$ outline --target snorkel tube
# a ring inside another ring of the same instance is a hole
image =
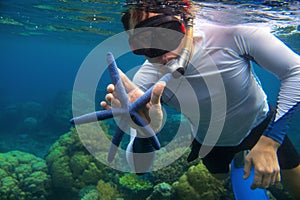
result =
[[[165,65],[172,74],[174,78],[177,78],[183,75],[184,75],[185,72],[190,60],[193,48],[193,18],[189,18],[187,21],[187,28],[184,40],[185,43],[183,44],[185,45],[180,54],[179,58],[175,60],[174,59],[170,61]]]

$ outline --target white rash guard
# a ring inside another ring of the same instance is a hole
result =
[[[300,57],[266,29],[261,27],[239,25],[237,26],[224,26],[208,24],[197,24],[197,20],[194,27],[194,53],[191,59],[184,76],[178,79],[172,78],[167,84],[167,90],[163,93],[162,101],[180,111],[189,119],[192,125],[196,139],[201,143],[206,145],[227,146],[232,146],[237,145],[249,134],[252,129],[264,120],[269,109],[266,95],[252,70],[250,59],[254,61],[261,67],[271,72],[279,78],[281,82],[275,121],[282,116],[294,105],[300,101]],[[136,74],[133,80],[136,85],[144,90],[155,83],[166,73],[163,65],[153,64],[146,61]],[[206,137],[209,133],[211,137]]]

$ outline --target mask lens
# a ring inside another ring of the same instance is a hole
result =
[[[151,19],[151,18],[146,19],[147,23],[143,21],[137,25],[132,36],[130,36],[129,41],[130,44],[133,49],[133,53],[139,55],[144,55],[151,58],[157,57],[176,49],[179,45],[184,35],[182,32],[182,26],[180,22],[176,19],[170,16],[155,16],[153,20],[157,21],[155,25]],[[158,21],[158,17],[163,19]],[[168,21],[165,19],[168,18]],[[151,27],[148,26],[151,25]]]

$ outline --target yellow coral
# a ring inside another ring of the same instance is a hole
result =
[[[100,196],[100,199],[103,200],[112,200],[119,196],[117,188],[108,183],[106,183],[102,180],[99,180],[97,185],[97,189]]]
[[[143,190],[147,190],[152,189],[153,185],[150,181],[144,179],[139,177],[135,174],[126,174],[119,179],[119,183],[125,188],[129,189],[135,192],[137,192]]]
[[[213,200],[218,200],[224,191],[223,182],[216,179],[210,174],[204,165],[203,165],[201,161],[198,165],[190,167],[188,171],[176,182],[173,185],[174,190],[175,188],[176,195],[179,200],[191,199],[196,200],[200,199]]]

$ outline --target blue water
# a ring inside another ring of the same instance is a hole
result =
[[[34,143],[36,135],[41,135],[53,142],[60,135],[68,131],[70,127],[67,118],[63,119],[52,114],[62,109],[71,118],[70,106],[57,107],[67,101],[71,106],[71,93],[76,74],[81,64],[90,51],[104,39],[122,30],[119,18],[122,7],[120,3],[114,2],[99,3],[75,1],[68,2],[52,1],[31,1],[0,1],[0,46],[1,50],[0,87],[1,98],[0,102],[1,136],[5,138],[0,146],[1,151],[20,149],[43,156],[46,152],[47,148],[42,151],[22,142],[16,145],[16,141],[27,139],[29,143]],[[28,119],[34,118],[36,123],[28,124]],[[26,108],[34,105],[35,108]],[[29,110],[36,109],[35,113]]]
[[[124,9],[122,2],[109,0],[105,1],[81,1],[77,0],[67,1],[46,0],[42,1],[34,0],[21,1],[17,0],[1,1],[0,2],[0,116],[0,153],[17,150],[31,153],[42,158],[47,154],[49,148],[60,136],[69,131],[71,127],[67,120],[72,117],[71,108],[71,93],[77,72],[85,58],[98,44],[111,36],[122,31],[120,20],[121,13]],[[284,4],[282,8],[275,5],[263,5],[263,1],[233,1],[231,2],[247,3],[245,7],[240,5],[238,12],[231,12],[237,10],[229,4],[212,3],[217,1],[205,1],[202,14],[204,19],[221,23],[220,19],[208,17],[207,13],[213,15],[217,9],[225,13],[222,19],[226,23],[242,23],[234,20],[233,16],[240,16],[243,23],[252,23],[263,22],[267,25],[272,27],[274,31],[282,40],[296,52],[300,54],[299,1],[295,1],[290,7]],[[275,105],[279,84],[278,80],[272,75],[256,66],[256,72],[259,77],[271,103]],[[300,129],[295,122],[289,134],[300,153]],[[140,64],[143,58],[128,55],[132,63]],[[119,62],[126,67],[129,58],[121,58]],[[104,91],[100,89],[98,102],[103,98]],[[103,77],[102,84],[107,84],[110,79]],[[251,11],[252,15],[244,15],[243,9],[247,12]],[[300,120],[299,114],[296,121]],[[256,12],[260,8],[261,13]]]

